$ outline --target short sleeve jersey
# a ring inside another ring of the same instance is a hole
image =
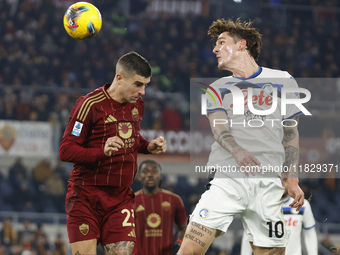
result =
[[[283,202],[283,209],[285,224],[285,228],[287,237],[287,241],[286,254],[295,255],[301,255],[301,249],[302,251],[301,242],[301,235],[302,229],[310,229],[315,227],[315,220],[308,200],[304,199],[304,204],[300,211],[296,211],[296,209],[289,206],[294,200],[293,198],[289,197]]]
[[[281,112],[282,96],[283,88],[289,88],[293,89],[298,88],[297,83],[288,72],[260,67],[257,73],[246,79],[231,76],[222,78],[209,85],[213,88],[209,89],[206,95],[207,101],[207,113],[222,111],[226,112],[231,133],[238,144],[250,152],[257,157],[263,166],[280,166],[284,161],[284,149],[282,144],[283,134],[283,120],[291,119],[303,113],[293,104],[287,104],[286,113]],[[212,149],[209,158],[208,166],[238,166],[236,160],[224,149],[217,142],[213,142]],[[254,111],[250,108],[251,104],[255,110],[261,111],[275,109],[271,114],[254,114]],[[295,99],[299,98],[299,93],[286,93],[286,98],[291,99]],[[236,107],[242,114],[235,114]],[[274,106],[274,96],[278,102]],[[273,94],[276,89],[277,96]]]
[[[140,126],[144,110],[144,103],[141,98],[134,104],[129,103],[121,104],[112,99],[106,91],[110,84],[106,84],[85,96],[79,98],[76,102],[71,112],[68,124],[65,130],[61,144],[69,142],[77,144],[83,148],[92,149],[95,155],[94,160],[90,160],[87,158],[77,159],[82,157],[81,151],[72,151],[72,155],[75,159],[74,168],[71,173],[71,180],[81,182],[81,185],[103,185],[119,187],[130,187],[136,172],[137,166],[137,152],[145,150],[148,143],[140,134]],[[124,146],[111,156],[108,157],[103,153],[106,140],[116,135],[122,139]]]
[[[136,238],[137,238],[133,254],[136,255],[170,255],[171,253],[170,247],[173,241],[173,226],[175,222],[178,225],[182,225],[186,223],[187,217],[182,200],[179,196],[167,190],[162,189],[155,195],[149,196],[144,194],[142,190],[138,191],[135,198],[135,211],[136,233]]]

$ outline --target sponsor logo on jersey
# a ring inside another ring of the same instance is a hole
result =
[[[83,123],[81,123],[77,121],[75,123],[71,134],[79,137],[83,126]]]
[[[111,115],[109,115],[105,121],[105,124],[113,122],[117,122],[117,119],[115,118]]]
[[[157,228],[161,223],[161,217],[156,213],[150,213],[152,214],[148,215],[147,219],[146,222],[147,220],[147,225],[152,228]]]
[[[291,217],[287,218],[285,217],[284,223],[285,221],[285,226],[291,226],[295,227],[297,226],[299,221],[297,220],[299,219],[294,219],[294,218],[290,216]]]
[[[244,106],[248,106],[248,102],[251,102],[253,106],[254,105],[256,105],[263,106],[261,105],[271,106],[273,103],[273,97],[271,96],[273,92],[273,89],[269,90],[272,91],[267,93],[271,95],[265,95],[265,91],[263,90],[261,91],[259,95],[253,95],[251,100],[249,101],[248,98],[248,91],[247,89],[243,89],[242,92],[244,96]],[[230,108],[233,108],[233,104],[232,105],[231,103]],[[266,88],[271,88],[269,87],[268,87]]]
[[[84,235],[87,235],[89,231],[89,225],[83,223],[83,224],[79,226],[79,228],[80,232]]]
[[[200,210],[199,215],[201,218],[205,219],[209,217],[210,213],[208,209],[204,208]]]
[[[148,237],[162,237],[162,231],[164,230],[160,229],[145,229],[145,236]]]
[[[119,134],[122,138],[126,139],[131,137],[132,133],[132,126],[130,122],[120,122],[118,126]]]

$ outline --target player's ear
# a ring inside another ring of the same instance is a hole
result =
[[[116,75],[116,80],[118,83],[119,85],[123,79],[124,78],[122,74],[118,73]]]
[[[247,48],[247,41],[245,39],[241,39],[239,42],[239,49],[242,50],[243,50]]]

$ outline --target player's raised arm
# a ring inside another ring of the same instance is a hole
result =
[[[299,134],[297,124],[300,117],[296,117],[294,120],[290,121],[289,120],[285,122],[284,135],[282,143],[284,147],[285,153],[285,161],[283,165],[285,170],[286,168],[288,172],[283,174],[287,175],[288,187],[288,194],[295,200],[289,205],[294,208],[300,210],[304,203],[304,193],[298,185],[299,181],[298,176],[297,167],[299,156]]]
[[[260,166],[261,164],[257,158],[251,153],[240,146],[230,132],[230,128],[227,115],[224,111],[217,111],[208,114],[208,118],[210,123],[210,126],[214,136],[215,141],[216,141],[236,159],[237,163],[241,166]],[[244,173],[248,176],[250,175],[247,172]],[[250,172],[253,174],[254,176],[254,172]]]

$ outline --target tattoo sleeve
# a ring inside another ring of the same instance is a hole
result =
[[[134,246],[134,242],[130,241],[120,241],[122,242],[113,243],[104,245],[104,249],[105,255],[127,255],[132,254],[132,253]]]
[[[214,135],[214,137],[218,136],[217,137],[216,141],[225,149],[230,152],[232,152],[232,151],[235,147],[239,146],[232,135],[231,135],[229,131],[223,131],[218,134]]]
[[[218,113],[209,114],[208,116],[210,123],[211,129],[214,136],[215,141],[216,141],[226,150],[231,153],[235,148],[239,146],[230,132],[230,128],[228,123],[215,125],[214,120],[215,119],[227,119],[227,115],[225,113],[217,112]]]
[[[282,142],[282,143],[284,147],[285,155],[285,160],[283,164],[284,170],[287,170],[287,177],[290,178],[298,178],[297,166],[299,158],[299,137],[298,128],[297,130],[298,117],[293,121],[285,121],[284,134]]]

